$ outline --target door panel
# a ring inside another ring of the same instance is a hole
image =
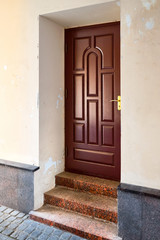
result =
[[[120,95],[120,23],[112,23],[110,24],[106,24],[77,28],[65,30],[65,42],[67,46],[67,51],[65,55],[65,85],[67,92],[65,104],[65,143],[67,151],[66,152],[66,170],[115,180],[120,180],[120,111],[117,110],[117,103],[110,102],[110,100],[115,99]]]
[[[102,116],[102,121],[114,121],[114,107],[113,103],[110,103],[109,101],[114,98],[114,78],[112,73],[104,73],[106,74],[102,74],[101,92],[102,94],[101,102],[102,110],[101,109]]]
[[[72,76],[74,77],[73,83],[74,89],[74,119],[77,120],[83,120],[84,118],[84,76],[82,75],[76,75]]]

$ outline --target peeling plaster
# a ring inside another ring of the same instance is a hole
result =
[[[138,31],[140,36],[143,36],[145,34],[140,30]]]
[[[145,26],[147,30],[152,30],[154,26],[154,22],[153,18],[150,18],[149,21],[146,22]]]
[[[116,2],[117,6],[121,7],[120,6],[120,1],[118,1]]]
[[[63,96],[60,95],[62,94],[58,94],[58,98],[56,104],[56,109],[58,109],[61,101],[63,101]],[[60,88],[60,92],[62,89],[63,88]]]
[[[59,166],[62,162],[62,160],[58,160],[58,164]]]
[[[48,161],[45,163],[45,169],[44,174],[46,174],[51,167],[54,166],[56,170],[57,165],[56,161],[53,161],[52,157],[49,157]]]
[[[59,100],[58,98],[56,105],[57,110],[59,107]]]
[[[130,15],[128,13],[126,16],[126,23],[128,28],[132,27],[131,26],[131,24],[132,20]]]
[[[150,10],[151,7],[154,6],[157,0],[141,0],[143,5],[146,9],[146,10]]]

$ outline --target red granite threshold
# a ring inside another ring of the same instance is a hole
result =
[[[76,174],[68,172],[64,172],[62,173],[57,175],[56,178],[56,185],[67,186],[65,187],[77,189],[82,191],[89,192],[93,194],[99,194],[112,197],[117,198],[117,188],[119,184],[119,182],[113,181],[108,180],[95,177],[88,176],[79,174]]]
[[[48,204],[63,208],[69,210],[94,217],[109,221],[116,223],[117,223],[117,199],[100,195],[96,195],[89,193],[85,192],[77,191],[60,186],[57,186],[57,187],[44,194],[45,204]]]
[[[117,228],[116,224],[95,219],[93,219],[90,217],[84,216],[80,214],[76,214],[76,213],[49,205],[44,205],[43,207],[38,210],[30,212],[30,217],[31,219],[48,225],[57,227],[61,229],[72,233],[84,238],[92,240],[112,240],[119,239],[117,236]]]

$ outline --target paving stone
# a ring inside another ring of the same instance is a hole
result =
[[[24,221],[22,222],[27,225],[31,225],[33,221],[29,219],[27,219]]]
[[[33,226],[28,226],[24,231],[29,234],[33,232],[35,229],[35,227]]]
[[[76,236],[72,236],[70,240],[81,240],[83,238]]]
[[[20,212],[16,210],[13,211],[13,213],[12,211],[10,215],[15,216],[17,216]]]
[[[4,207],[5,206],[0,206],[0,240],[11,240],[15,239],[22,240],[71,240],[82,240],[82,238],[77,237],[72,234],[54,227],[50,226],[48,226],[42,223],[36,222],[30,219],[28,214],[20,213],[19,211]]]
[[[0,234],[0,240],[13,240],[13,239],[7,236]]]
[[[54,234],[54,235],[59,236],[61,236],[62,235],[64,231],[63,231],[59,229],[55,229]]]
[[[19,219],[17,219],[13,222],[19,224],[23,222],[23,220],[18,218]]]
[[[2,212],[8,208],[4,206],[0,206],[0,212]]]
[[[21,232],[17,230],[11,234],[11,237],[15,238],[16,240],[17,238]]]
[[[8,208],[3,212],[9,214],[12,212],[14,211],[12,210],[14,209]]]
[[[43,231],[48,234],[48,235],[54,232],[55,229],[53,227],[49,227],[47,226],[45,230]]]
[[[8,236],[12,233],[13,233],[13,229],[7,228],[1,233]]]
[[[5,228],[1,226],[0,227],[0,232],[2,232]]]
[[[1,223],[2,228],[3,227],[7,227],[10,223],[10,221],[9,223],[6,219],[5,221]]]
[[[23,232],[21,232],[17,238],[19,240],[25,240],[28,236],[30,234]]]
[[[4,220],[10,217],[10,215],[8,214],[4,214],[0,217],[3,218]]]
[[[59,240],[58,236],[52,235],[47,239],[50,240]]]
[[[25,214],[24,213],[20,213],[15,217],[21,218],[25,216]]]
[[[45,233],[41,233],[41,235],[36,239],[41,240],[48,240],[49,235]]]
[[[73,235],[67,232],[65,232],[60,236],[60,240],[67,240]]]
[[[35,227],[36,229],[39,225],[39,222],[31,221],[31,226]]]
[[[36,229],[37,230],[35,230],[31,233],[30,237],[35,238],[36,238],[42,233],[40,231]]]
[[[12,216],[8,218],[7,219],[8,222],[12,222],[17,218],[13,216]]]
[[[20,224],[17,229],[20,231],[22,231],[28,227],[28,226],[29,225],[24,222]]]
[[[9,228],[13,229],[17,228],[19,224],[17,223],[11,223],[9,226]]]
[[[29,215],[26,215],[21,219],[24,220],[26,219],[29,218]]]
[[[45,230],[46,229],[46,225],[44,224],[39,224],[39,227],[38,225],[37,230],[39,230],[41,232]]]
[[[0,216],[4,215],[3,214],[3,212],[0,212]]]

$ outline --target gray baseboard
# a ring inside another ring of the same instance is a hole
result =
[[[10,161],[0,160],[0,205],[4,205],[6,206],[20,211],[26,213],[34,209],[34,172],[40,168],[30,165],[13,162]]]
[[[118,188],[118,235],[124,240],[160,240],[160,190],[151,189],[122,183]]]

